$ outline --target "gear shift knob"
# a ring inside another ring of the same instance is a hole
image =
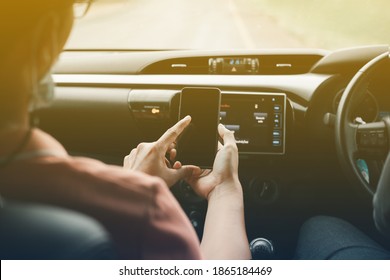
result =
[[[252,259],[256,260],[260,260],[273,259],[274,255],[274,248],[272,242],[267,239],[263,238],[256,238],[250,242],[250,249],[252,257]]]

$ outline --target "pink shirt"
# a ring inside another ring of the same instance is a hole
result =
[[[126,170],[121,167],[108,165],[93,159],[69,156],[60,143],[50,136],[35,128],[28,143],[19,158],[0,170],[0,194],[6,198],[52,204],[82,212],[93,217],[108,229],[116,245],[120,256],[127,259],[201,259],[199,242],[195,232],[188,219],[164,182],[160,179],[136,171]],[[0,149],[0,155],[6,155],[5,151]]]

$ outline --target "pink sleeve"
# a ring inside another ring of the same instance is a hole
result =
[[[147,226],[145,229],[145,235],[143,241],[143,258],[148,259],[201,259],[200,246],[196,233],[187,217],[179,204],[173,196],[168,188],[163,184],[154,186],[155,202],[149,209],[149,214]]]

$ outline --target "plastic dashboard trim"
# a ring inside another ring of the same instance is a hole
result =
[[[59,74],[53,76],[53,77],[58,86],[108,87],[125,87],[129,88],[140,87],[146,87],[160,88],[172,87],[179,89],[185,86],[209,86],[218,87],[222,89],[238,89],[242,91],[247,89],[273,92],[286,92],[289,98],[304,106],[308,105],[314,91],[324,82],[333,75],[312,74],[290,75],[258,76],[242,75],[238,76],[218,75],[117,75]]]

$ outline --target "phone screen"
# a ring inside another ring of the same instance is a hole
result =
[[[181,93],[179,113],[179,120],[188,115],[190,115],[192,119],[190,124],[185,130],[180,137],[177,144],[177,159],[183,164],[187,164],[196,165],[202,168],[211,168],[217,151],[218,137],[217,127],[219,122],[219,117],[221,94],[219,89],[215,88],[184,88]]]

